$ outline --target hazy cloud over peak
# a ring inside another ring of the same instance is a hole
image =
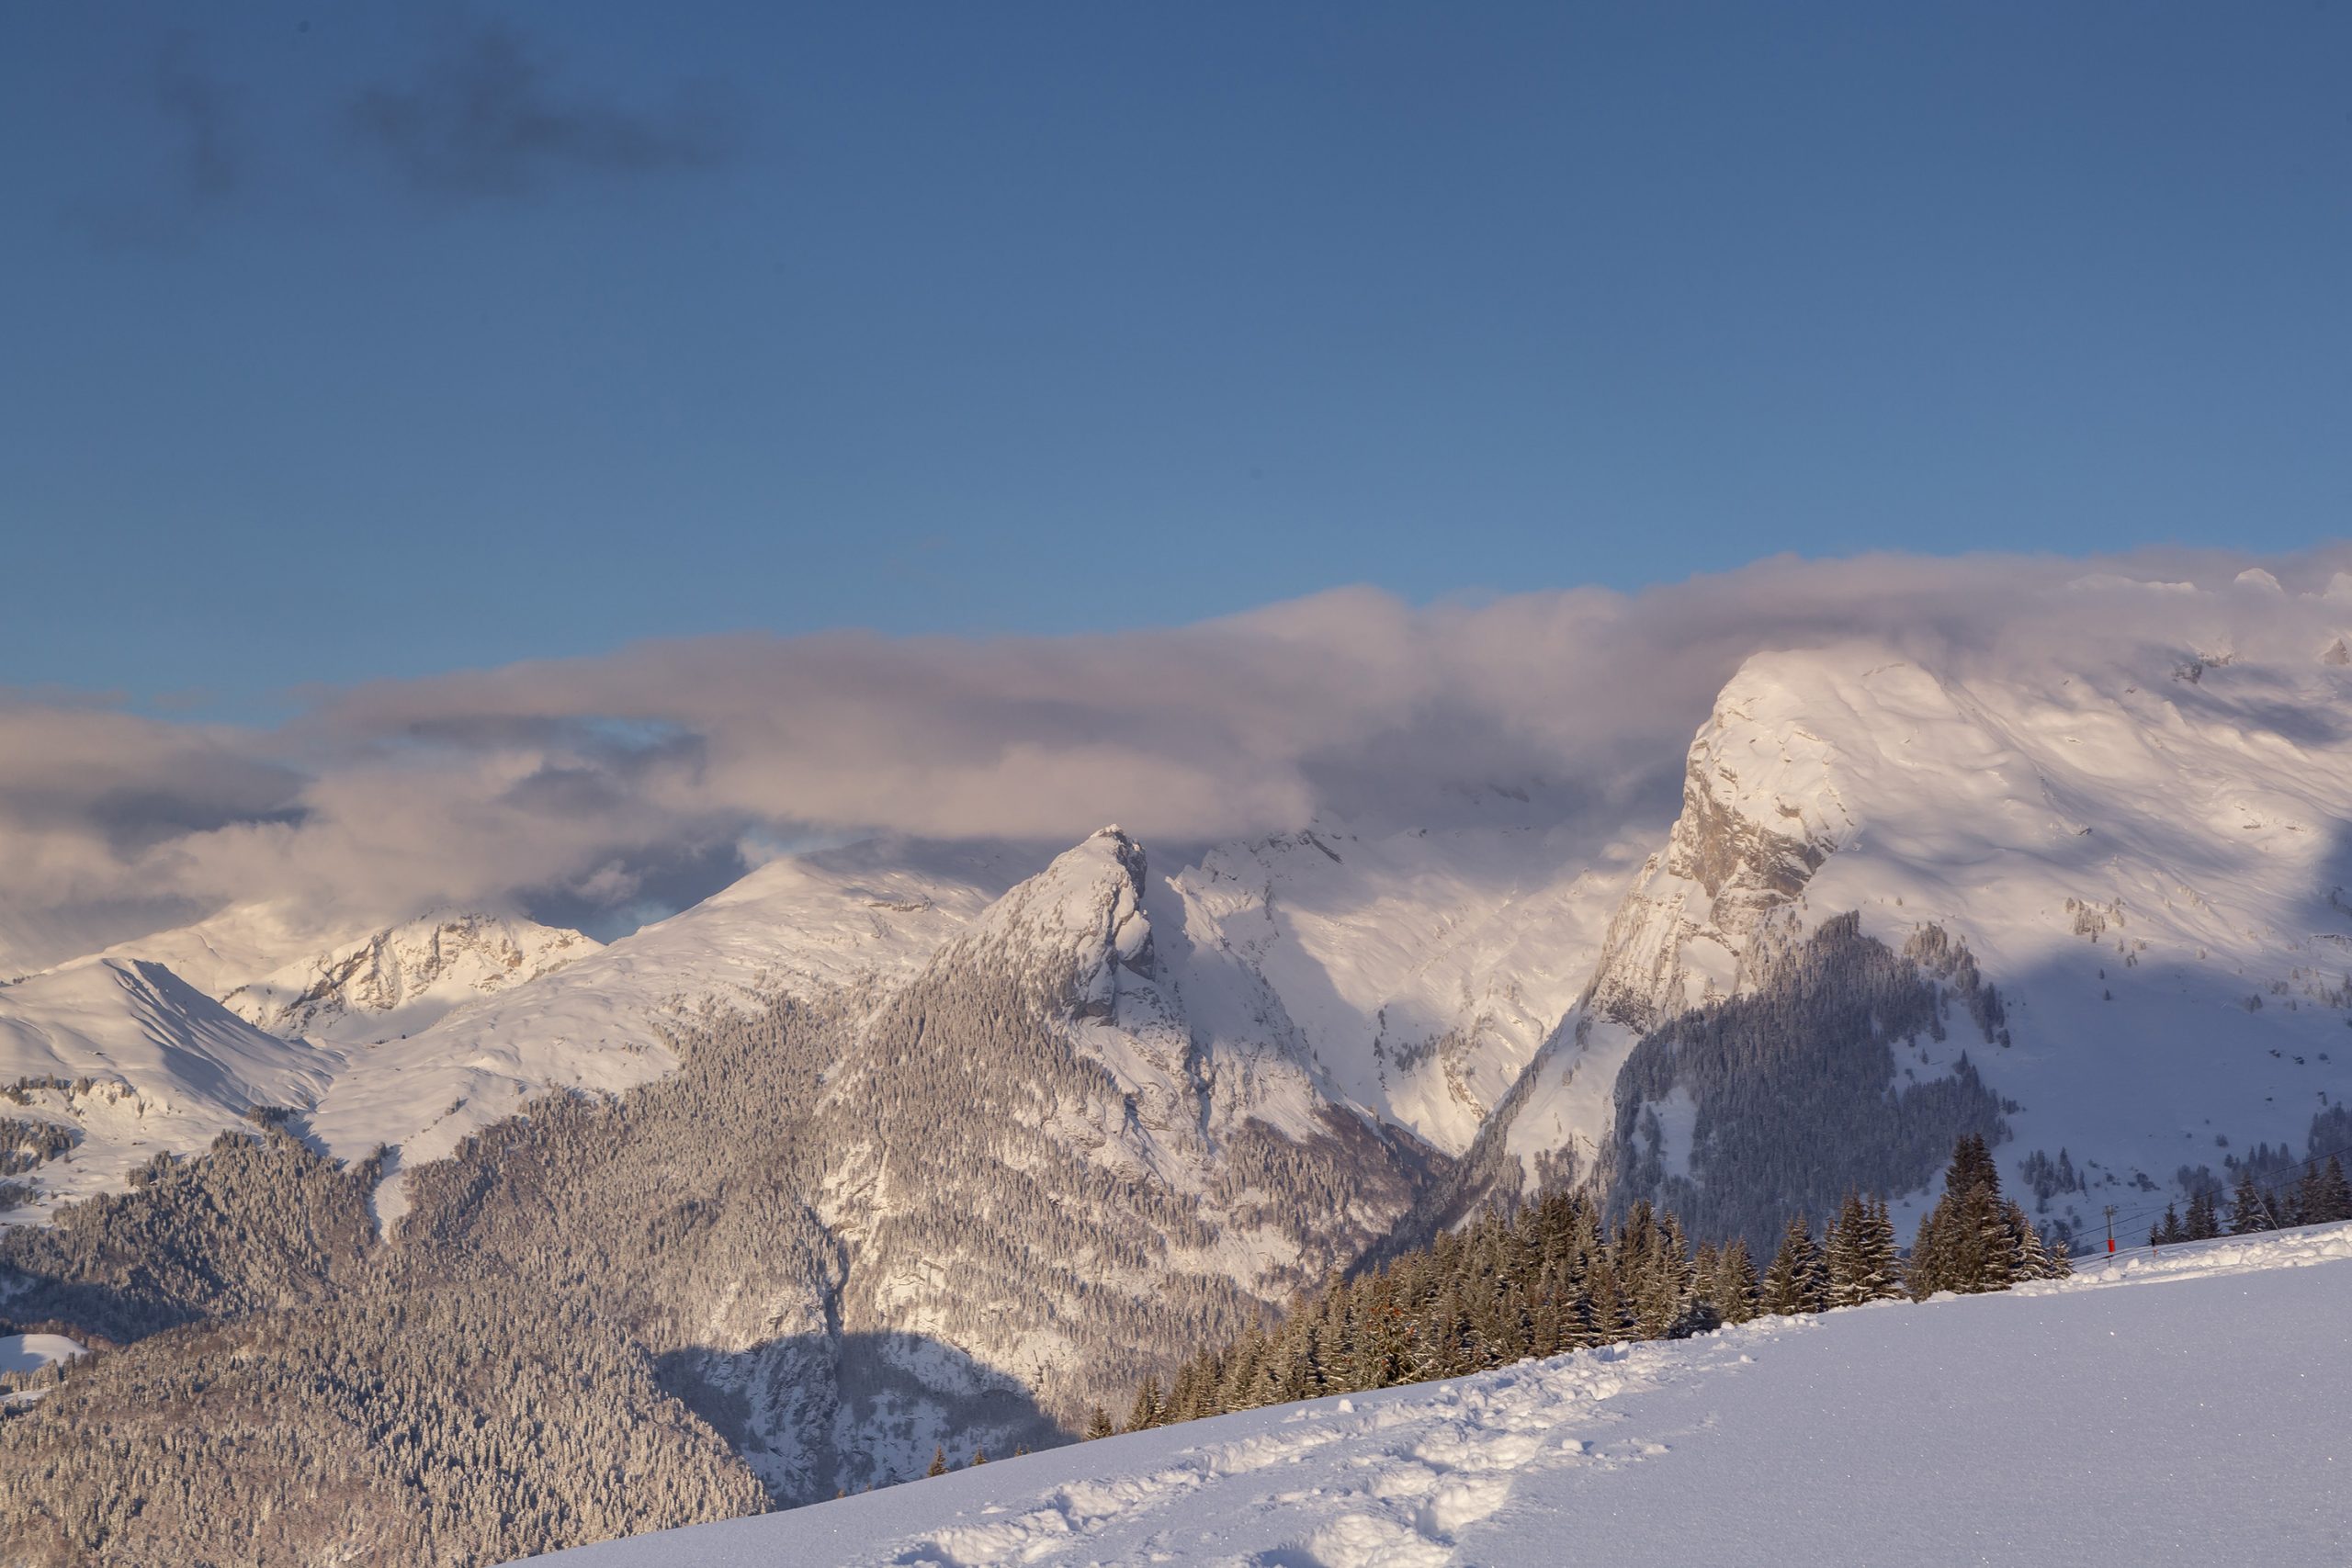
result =
[[[1957,675],[2049,679],[2059,671],[2164,681],[2180,660],[2231,656],[2333,681],[2324,653],[2352,624],[2352,557],[2267,561],[2185,552],[2092,563],[2049,558],[1781,559],[1629,595],[1579,589],[1416,609],[1379,592],[1349,588],[1186,627],[1070,637],[726,637],[639,645],[597,658],[534,662],[334,692],[274,732],[199,727],[27,699],[0,705],[0,965],[79,952],[95,929],[263,897],[374,919],[447,901],[553,908],[591,924],[594,910],[677,903],[732,874],[747,840],[876,832],[1070,841],[1113,819],[1151,840],[1189,842],[1297,827],[1318,810],[1398,823],[1441,819],[1470,789],[1528,791],[1555,816],[1600,805],[1604,820],[1670,816],[1683,750],[1726,678],[1752,653],[1861,641]]]

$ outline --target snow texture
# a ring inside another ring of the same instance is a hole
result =
[[[1715,1562],[1781,1565],[2040,1562],[2190,1568],[2227,1560],[2310,1564],[2352,1560],[2352,1500],[2342,1414],[2352,1393],[2352,1226],[2333,1226],[2171,1249],[2004,1295],[1940,1298],[1758,1322],[1686,1342],[1606,1348],[1435,1384],[1256,1411],[1029,1456],[808,1508],[578,1550],[545,1560],[590,1568],[775,1568],[813,1562],[902,1565],[1159,1563],[1283,1568],[1423,1568],[1592,1562],[1644,1568]]]
[[[0,1372],[21,1372],[36,1371],[52,1363],[75,1358],[87,1353],[85,1347],[65,1336],[40,1333],[0,1337]]]

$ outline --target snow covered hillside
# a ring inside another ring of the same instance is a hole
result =
[[[1010,850],[951,851],[876,843],[775,862],[693,908],[611,945],[519,919],[444,912],[360,933],[322,927],[273,906],[246,906],[0,987],[0,1086],[33,1077],[96,1080],[79,1095],[34,1089],[34,1106],[74,1127],[75,1151],[36,1173],[43,1213],[56,1201],[120,1187],[129,1170],[160,1150],[191,1153],[262,1106],[299,1111],[303,1127],[341,1157],[362,1158],[382,1144],[398,1150],[389,1170],[446,1155],[465,1134],[506,1116],[550,1088],[615,1091],[670,1069],[664,1032],[715,1008],[744,1009],[786,990],[850,987],[905,973],[1026,869],[1027,855]],[[189,1043],[255,1066],[209,1074],[184,1069]],[[111,988],[93,978],[101,969],[139,982]],[[386,1218],[399,1213],[397,1183],[386,1194]]]
[[[15,1206],[17,1219],[126,1184],[130,1171],[159,1152],[199,1149],[224,1132],[246,1127],[243,1114],[253,1106],[300,1108],[314,1104],[341,1064],[338,1057],[259,1031],[158,964],[96,957],[59,967],[0,990],[0,1089],[9,1089],[6,1113],[65,1128],[71,1145],[34,1168],[27,1183],[34,1201]]]
[[[1811,1317],[1770,1318],[1689,1341],[1586,1351],[1435,1384],[1250,1412],[1027,1456],[774,1517],[737,1520],[556,1554],[545,1561],[593,1568],[784,1568],[786,1564],[1210,1563],[1292,1568],[1432,1568],[1445,1563],[1782,1564],[2018,1562],[2197,1568],[2225,1560],[2312,1565],[2352,1560],[2352,1490],[2342,1484],[2344,1414],[2352,1393],[2352,1227],[2339,1225],[2176,1248],[2005,1294],[1881,1304]]]
[[[1561,805],[1488,791],[1466,801],[1452,822],[1398,827],[1324,818],[1292,835],[1216,847],[1169,876],[1188,929],[1227,953],[1274,998],[1331,1097],[1404,1127],[1448,1156],[1463,1153],[1589,977],[1608,919],[1639,856],[1637,836],[1598,837],[1561,820]]]

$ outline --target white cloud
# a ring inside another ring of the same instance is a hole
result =
[[[600,658],[526,664],[335,692],[278,731],[199,727],[30,700],[0,703],[0,964],[43,961],[230,902],[269,897],[372,919],[445,900],[495,904],[553,890],[579,903],[641,901],[665,868],[729,863],[737,839],[862,831],[1068,840],[1113,819],[1148,838],[1195,840],[1295,826],[1317,808],[1417,810],[1459,784],[1549,782],[1557,795],[1609,802],[1671,775],[1719,685],[1750,652],[1862,637],[1937,663],[2061,661],[2139,649],[2303,659],[2348,628],[2331,579],[2352,551],[2295,561],[2170,551],[2121,560],[1880,555],[1818,563],[1780,558],[1628,596],[1586,589],[1416,609],[1372,590],[1344,589],[1190,627],[1061,638],[720,637],[637,646]]]

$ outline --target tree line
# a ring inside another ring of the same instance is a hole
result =
[[[2338,1156],[2329,1156],[2324,1166],[2315,1158],[2307,1161],[2300,1180],[2273,1186],[2258,1181],[2253,1163],[2241,1166],[2226,1222],[2228,1235],[2247,1235],[2300,1225],[2352,1220],[2352,1190]],[[2223,1234],[2224,1224],[2216,1197],[2211,1188],[2201,1188],[2191,1196],[2185,1218],[2175,1203],[2151,1226],[2149,1244],[2157,1246],[2215,1238]]]
[[[1894,1298],[1989,1292],[2071,1272],[2064,1247],[2051,1244],[2002,1189],[1984,1137],[1969,1134],[1956,1143],[1940,1200],[1923,1220],[1908,1258],[1900,1251],[1885,1201],[1849,1192],[1818,1240],[1803,1216],[1790,1218],[1770,1263],[1759,1272],[1744,1237],[1692,1247],[1677,1215],[1638,1200],[1613,1228],[1598,1204],[1580,1190],[1551,1190],[1510,1216],[1494,1212],[1355,1277],[1337,1275],[1296,1299],[1275,1324],[1193,1351],[1166,1382],[1148,1374],[1137,1387],[1122,1429],[1100,1404],[1089,1414],[1089,1438],[1283,1403],[1440,1379],[1605,1344],[1681,1337],[1766,1315],[1818,1312]]]

